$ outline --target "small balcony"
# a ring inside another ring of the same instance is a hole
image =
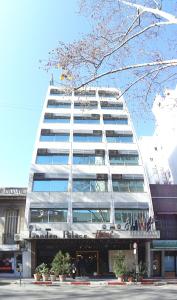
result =
[[[14,237],[14,233],[3,233],[2,236],[2,244],[5,245],[11,245],[15,244]]]

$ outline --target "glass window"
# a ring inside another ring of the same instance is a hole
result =
[[[117,154],[110,154],[109,152],[109,156],[110,164],[113,165],[138,165],[138,159],[139,159],[138,155],[124,154],[115,155]]]
[[[110,222],[110,213],[109,209],[73,209],[73,222],[76,223],[101,223]]]
[[[111,136],[106,134],[107,142],[114,143],[122,143],[120,142],[125,143],[132,143],[133,141],[133,136],[131,135],[113,135]]]
[[[66,192],[68,189],[68,179],[48,179],[44,180],[34,180],[33,183],[33,191],[36,192]]]
[[[118,229],[129,230],[146,230],[146,226],[148,219],[148,217],[149,213],[147,209],[129,209],[131,210],[126,209],[122,210],[123,209],[115,209],[115,222],[119,224],[121,228]]]
[[[67,102],[52,101],[48,101],[48,103],[47,107],[50,108],[66,108],[66,109],[71,107],[71,103]]]
[[[102,142],[102,134],[100,133],[96,135],[97,134],[93,135],[95,134],[78,134],[74,133],[73,137],[73,141],[76,142]]]
[[[126,118],[109,118],[103,117],[104,124],[116,124],[114,125],[119,124],[128,124],[128,119]]]
[[[102,109],[117,110],[122,110],[123,108],[123,104],[112,103],[108,102],[104,103],[106,102],[101,102],[101,107]]]
[[[43,209],[39,208],[41,209],[31,209],[30,212],[31,218],[31,222],[40,223],[57,222],[67,222],[67,209]]]
[[[104,164],[104,156],[97,156],[93,154],[73,154],[73,164],[94,165],[100,165]]]
[[[55,141],[60,142],[65,142],[69,141],[69,133],[51,133],[49,134],[41,134],[40,141],[57,142]]]
[[[82,102],[83,103],[79,102],[75,102],[74,104],[74,108],[77,109],[97,109],[98,105],[97,102],[91,101],[93,102],[84,102],[86,103]]]
[[[100,123],[100,119],[98,118],[81,117],[74,117],[74,123],[79,124],[98,124]]]
[[[37,155],[36,162],[38,164],[47,164],[51,165],[58,164],[65,165],[63,164],[68,164],[68,159],[69,155],[67,154],[47,154],[45,155]]]
[[[45,123],[69,123],[70,121],[70,117],[45,117],[44,120]]]
[[[73,192],[107,192],[108,190],[107,184],[107,180],[106,179],[102,180],[92,179],[73,179]]]
[[[143,180],[137,179],[139,180],[134,179],[130,180],[125,179],[117,180],[119,179],[114,179],[112,180],[113,190],[115,192],[144,192],[144,180]]]

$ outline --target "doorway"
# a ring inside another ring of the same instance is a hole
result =
[[[80,269],[81,263],[84,270],[85,275],[91,275],[98,274],[99,272],[99,267],[98,269],[99,263],[98,265],[99,257],[99,252],[97,251],[77,251],[76,253],[76,257],[78,264],[78,271],[79,275],[83,275],[81,274],[80,273]]]

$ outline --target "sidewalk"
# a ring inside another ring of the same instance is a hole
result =
[[[145,279],[141,282],[120,282],[119,283],[117,279],[90,279],[89,277],[85,277],[81,278],[80,277],[76,277],[76,279],[66,278],[66,280],[62,282],[58,280],[53,282],[49,280],[49,281],[44,282],[43,280],[39,281],[35,282],[33,278],[26,279],[24,278],[21,279],[21,284],[29,285],[33,284],[38,285],[46,285],[59,286],[72,285],[79,286],[77,285],[84,286],[118,286],[122,285],[126,286],[133,285],[159,285],[173,284],[177,284],[177,279]],[[9,278],[5,277],[7,278],[0,278],[0,285],[3,284],[20,284],[20,279],[18,278]]]

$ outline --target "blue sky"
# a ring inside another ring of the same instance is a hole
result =
[[[0,80],[1,84],[0,97],[0,138],[1,144],[0,167],[0,187],[11,186],[25,187],[28,183],[28,177],[37,128],[44,99],[51,75],[39,69],[39,59],[47,58],[47,53],[56,46],[58,40],[67,41],[71,41],[78,38],[81,32],[87,30],[87,24],[85,20],[77,14],[77,1],[75,0],[6,0],[0,2]],[[152,131],[152,127],[147,125],[143,127],[143,132],[148,134]]]

